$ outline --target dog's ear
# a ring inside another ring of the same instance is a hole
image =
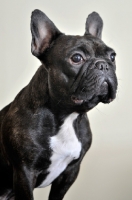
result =
[[[62,34],[56,27],[52,21],[42,12],[39,10],[35,10],[32,12],[31,19],[31,25],[32,41],[31,48],[32,54],[39,58],[46,49],[49,48],[49,47],[53,40],[54,40],[61,34]]]
[[[89,15],[88,16],[88,17],[86,21],[85,34],[87,34],[85,35],[90,34],[101,39],[103,26],[103,21],[101,17],[100,17],[98,13],[94,12],[93,12]]]

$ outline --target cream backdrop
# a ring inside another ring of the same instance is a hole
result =
[[[122,0],[118,1],[112,0],[72,0],[10,0],[0,0],[0,109],[7,104],[12,101],[15,96],[29,81],[41,63],[34,57],[33,57],[30,51],[31,36],[30,31],[30,17],[32,10],[38,8],[45,12],[61,31],[70,34],[83,34],[85,29],[85,21],[88,14],[93,11],[98,12],[102,17],[104,21],[103,38],[106,44],[107,44],[115,49],[117,53],[117,72],[119,84],[117,97],[115,101],[108,105],[101,104],[88,113],[90,119],[93,136],[93,142],[89,151],[82,162],[80,173],[78,178],[65,197],[64,200],[132,200],[132,116],[132,62],[132,1],[128,0]],[[35,197],[35,200],[47,199],[48,194],[50,187],[42,189],[35,189],[34,193]]]

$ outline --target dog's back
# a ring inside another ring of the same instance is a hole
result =
[[[1,140],[1,132],[2,124],[5,118],[6,114],[7,114],[11,104],[9,104],[0,111],[0,181],[1,179],[0,184],[0,200],[4,200],[8,199],[8,198],[10,195],[11,189],[8,188],[11,188],[12,182],[12,170],[8,164],[8,163],[4,154],[3,153],[2,145]]]

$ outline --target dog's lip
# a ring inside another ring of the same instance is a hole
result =
[[[104,103],[108,103],[112,102],[115,98],[115,93],[114,93],[112,85],[107,81],[104,81],[102,85],[104,88],[104,93],[101,98],[101,102]]]
[[[111,103],[114,99],[115,98],[111,99],[113,98],[109,98],[107,99],[102,99],[101,102],[104,103]]]

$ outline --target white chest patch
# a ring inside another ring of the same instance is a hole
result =
[[[54,179],[56,179],[66,168],[69,163],[73,160],[79,158],[81,150],[81,143],[78,139],[75,133],[75,131],[73,127],[73,123],[76,118],[77,118],[78,114],[76,113],[72,113],[66,118],[59,131],[58,134],[50,138],[50,146],[53,152],[50,161],[51,159],[51,163],[48,170],[49,174],[48,175],[44,181],[39,187],[45,187],[52,183]]]

